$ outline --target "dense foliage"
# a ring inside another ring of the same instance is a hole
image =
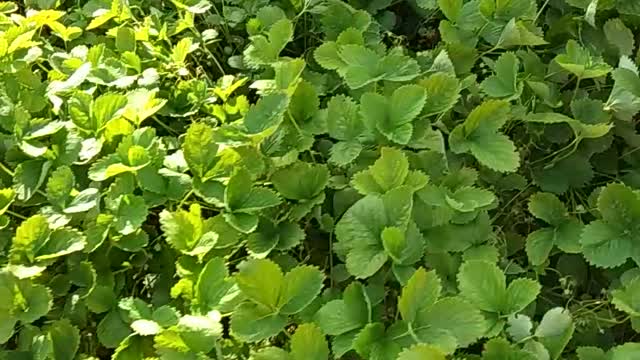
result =
[[[0,4],[0,359],[324,360],[331,359],[414,360],[472,359],[495,360],[640,360],[640,135],[636,126],[640,109],[639,60],[640,2],[631,0],[26,0]]]

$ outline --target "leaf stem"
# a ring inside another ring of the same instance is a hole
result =
[[[8,168],[8,167],[1,162],[0,163],[0,170],[2,170],[6,173],[12,177],[14,176],[14,172]]]
[[[574,101],[577,95],[577,93],[579,89],[581,81],[582,80],[581,77],[577,77],[576,85],[571,99],[571,104]]]
[[[27,217],[24,216],[14,212],[10,210],[5,210],[6,213],[11,216],[18,218],[22,220],[27,220]]]

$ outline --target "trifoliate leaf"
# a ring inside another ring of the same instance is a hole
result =
[[[464,123],[457,126],[452,132],[449,140],[452,152],[459,154],[469,152],[483,165],[500,172],[513,172],[519,167],[520,158],[513,143],[508,137],[498,131],[510,117],[510,109],[507,102],[494,100],[485,102],[473,110]]]
[[[492,204],[496,199],[494,194],[487,190],[469,186],[458,188],[454,193],[445,196],[447,204],[457,211],[464,212],[470,212],[480,208],[486,207]]]
[[[394,148],[383,148],[379,159],[368,169],[355,174],[352,181],[353,185],[360,193],[365,194],[379,193],[383,194],[393,189],[403,185],[409,173],[409,162],[403,152]]]
[[[413,59],[397,52],[388,54],[383,56],[368,48],[361,45],[349,44],[338,47],[338,55],[344,65],[340,65],[337,70],[344,78],[348,86],[353,89],[358,89],[375,82],[383,80],[398,82],[411,80],[419,75],[419,68],[417,62]],[[329,61],[330,55],[324,52],[323,62],[330,66],[337,65],[337,61]]]
[[[175,212],[170,212],[164,209],[160,214],[160,224],[167,241],[173,248],[186,254],[195,255],[206,254],[216,243],[219,237],[214,228],[216,222],[216,218],[203,220],[201,216],[201,207],[197,204],[192,204],[188,212],[183,210],[179,210]]]
[[[421,112],[426,100],[426,92],[424,88],[416,85],[405,85],[395,90],[390,99],[375,93],[365,93],[361,100],[361,109],[363,116],[373,129],[374,127],[390,140],[400,144],[407,144],[411,138],[413,131],[413,127],[412,122]]]
[[[508,48],[514,46],[538,46],[547,44],[547,41],[544,40],[542,30],[536,27],[529,22],[519,21],[514,18],[512,18],[505,26],[496,44],[502,48]]]
[[[566,47],[566,53],[557,56],[555,60],[561,67],[575,75],[580,79],[586,79],[600,77],[609,73],[613,69],[600,58],[592,56],[589,51],[580,46],[575,40],[568,40]]]
[[[481,83],[481,87],[489,97],[500,98],[511,97],[518,94],[520,90],[518,85],[517,76],[520,66],[520,62],[514,53],[508,52],[500,56],[495,65],[495,75],[490,76]]]
[[[281,19],[271,25],[266,36],[262,35],[255,35],[250,37],[251,43],[244,52],[245,62],[254,67],[258,67],[262,65],[267,65],[277,61],[280,53],[283,50],[287,43],[291,41],[293,37],[293,23],[287,19]]]
[[[622,184],[610,184],[601,191],[598,200],[598,207],[603,219],[594,221],[587,225],[582,232],[581,242],[585,258],[592,264],[602,267],[613,267],[623,264],[633,251],[635,242],[638,236],[637,231],[637,220],[640,216],[640,200],[634,191]]]
[[[315,324],[302,324],[297,328],[295,333],[291,338],[291,356],[293,360],[327,360],[329,356],[329,350],[328,345],[321,330]]]
[[[323,11],[320,21],[322,25],[323,32],[328,40],[334,40],[344,31],[351,28],[361,31],[367,30],[371,22],[371,17],[367,11],[363,10],[356,10],[347,3],[336,1],[331,1],[328,5],[325,11]]]

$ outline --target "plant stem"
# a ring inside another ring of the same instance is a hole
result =
[[[572,104],[577,95],[577,93],[579,89],[581,81],[581,77],[577,77],[576,86],[573,93],[571,101]]]

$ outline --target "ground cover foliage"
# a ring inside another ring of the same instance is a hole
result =
[[[640,360],[640,135],[636,125],[640,108],[639,41],[640,2],[625,0],[89,0],[29,0],[0,3],[0,359],[165,359],[325,360],[333,359]]]

